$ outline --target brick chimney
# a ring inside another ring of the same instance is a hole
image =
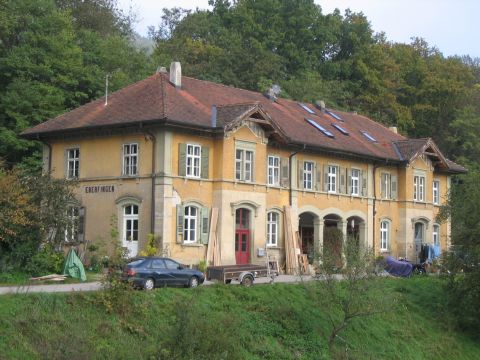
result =
[[[180,62],[172,62],[170,66],[170,82],[177,88],[181,88],[181,75],[182,77],[181,70],[181,66]]]

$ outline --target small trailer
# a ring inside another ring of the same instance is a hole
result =
[[[241,265],[233,265],[213,266],[207,267],[207,280],[215,280],[223,282],[225,284],[229,284],[233,281],[239,281],[242,285],[247,287],[251,286],[256,278],[263,277],[271,277],[271,282],[274,282],[274,277],[278,275],[278,271],[270,269],[270,266],[265,265],[243,264]]]

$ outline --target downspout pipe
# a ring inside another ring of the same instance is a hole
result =
[[[377,198],[376,191],[376,171],[377,169],[382,167],[382,165],[376,164],[374,164],[373,169],[373,231],[373,250],[375,255],[376,237],[375,239],[376,233],[376,222],[375,222],[377,210],[376,209],[376,202]]]
[[[155,182],[156,176],[155,168],[156,162],[156,146],[157,140],[155,136],[152,132],[147,130],[146,133],[151,138],[152,142],[152,153],[151,176],[151,225],[150,230],[151,234],[155,234],[155,208],[156,204],[155,200],[156,192]]]
[[[376,243],[375,239],[376,233],[376,221],[375,223],[376,215],[376,171],[380,166],[376,164],[374,164],[373,169],[373,225],[373,230],[372,228],[373,236],[373,248],[374,254],[375,256],[376,247]]]
[[[302,149],[294,152],[289,155],[289,168],[290,172],[289,183],[289,205],[292,206],[293,201],[292,196],[293,178],[293,176],[291,172],[292,166],[292,158],[301,151],[304,151],[306,148],[306,144],[304,144]]]

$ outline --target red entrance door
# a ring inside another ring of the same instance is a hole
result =
[[[235,248],[236,264],[245,264],[249,263],[250,245],[250,240],[249,217],[249,210],[241,208],[236,210],[236,216],[235,244]]]

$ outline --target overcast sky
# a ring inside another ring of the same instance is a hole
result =
[[[374,32],[385,32],[389,41],[410,43],[410,38],[415,36],[422,37],[432,46],[436,46],[445,56],[454,55],[469,55],[473,57],[480,57],[479,25],[480,9],[480,0],[315,0],[322,8],[324,14],[331,13],[335,8],[339,8],[342,14],[347,7],[356,12],[363,12],[371,23]],[[171,8],[176,6],[191,9],[208,9],[208,0],[117,0],[122,9],[126,10],[131,6],[137,14],[139,21],[135,27],[138,33],[145,36],[149,25],[159,25],[163,7]]]

